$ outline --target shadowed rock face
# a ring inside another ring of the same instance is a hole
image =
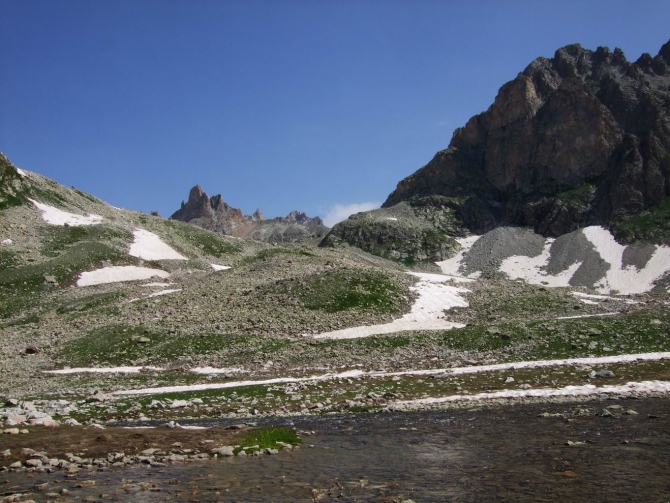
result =
[[[440,152],[425,166],[400,182],[382,206],[387,208],[412,198],[436,195],[467,198],[473,210],[466,227],[492,227],[502,221],[528,226],[545,235],[558,236],[586,225],[606,224],[618,216],[639,211],[662,201],[670,191],[670,45],[668,41],[655,58],[647,54],[630,64],[618,48],[613,51],[600,47],[594,52],[573,44],[558,50],[552,59],[538,58],[513,80],[502,86],[495,101],[487,111],[471,118],[465,126],[456,130],[448,148]]]
[[[240,209],[234,208],[225,203],[221,195],[214,196],[210,199],[200,186],[197,185],[190,190],[188,202],[182,201],[181,207],[169,218],[176,220],[191,223],[212,231],[236,237],[275,242],[287,242],[321,236],[328,231],[319,217],[310,218],[304,213],[294,211],[285,217],[279,217],[267,220],[258,208],[251,217],[243,215]]]

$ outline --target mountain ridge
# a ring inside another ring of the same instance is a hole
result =
[[[456,129],[448,148],[437,153],[427,165],[401,181],[382,206],[386,208],[413,197],[432,195],[473,197],[484,203],[480,212],[488,212],[486,220],[530,226],[543,235],[558,236],[586,225],[606,224],[619,215],[637,212],[661,202],[670,190],[670,45],[668,41],[654,58],[646,52],[634,63],[629,63],[620,49],[610,50],[602,46],[593,52],[575,44],[558,49],[552,59],[536,58],[514,79],[502,86],[489,110],[472,117],[464,127]],[[560,194],[581,188],[586,184],[593,184],[592,194],[577,204],[558,200]]]
[[[220,193],[210,198],[198,184],[190,190],[188,201],[182,201],[180,209],[171,215],[170,219],[194,224],[209,230],[234,237],[251,239],[270,242],[289,242],[316,237],[320,237],[326,233],[328,229],[319,217],[309,217],[304,212],[292,211],[285,217],[278,217],[267,220],[259,208],[251,215],[245,216],[240,209],[234,208],[225,202]]]

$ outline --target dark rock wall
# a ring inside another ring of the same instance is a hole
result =
[[[620,215],[636,212],[662,201],[670,191],[670,45],[669,41],[654,58],[647,54],[630,64],[619,49],[612,52],[602,47],[594,52],[573,44],[558,50],[552,59],[538,58],[513,80],[502,86],[494,102],[487,111],[470,119],[465,127],[457,129],[448,148],[440,152],[425,166],[400,182],[382,207],[389,207],[417,196],[438,195],[470,198],[470,227],[492,227],[502,221],[532,226],[541,234],[557,236],[585,225],[606,223]],[[588,197],[571,197],[571,193],[586,185],[591,188]]]

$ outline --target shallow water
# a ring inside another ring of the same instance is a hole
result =
[[[614,400],[583,403],[592,412],[586,416],[570,416],[571,420],[537,417],[540,412],[573,412],[578,404],[521,405],[469,411],[447,411],[328,416],[266,421],[259,424],[288,424],[316,434],[303,437],[302,448],[274,456],[223,459],[153,468],[112,469],[102,472],[80,473],[76,479],[65,479],[64,474],[0,474],[0,493],[28,491],[36,484],[50,482],[47,491],[29,495],[37,501],[47,501],[45,493],[65,487],[71,491],[67,498],[88,501],[213,501],[400,501],[410,498],[417,502],[548,501],[670,501],[670,399]],[[621,405],[624,409],[611,409],[617,417],[600,417],[593,414],[610,405]],[[75,487],[87,480],[95,480],[95,486]],[[580,446],[566,447],[566,441],[586,442]],[[635,409],[637,415],[622,415],[625,409]]]

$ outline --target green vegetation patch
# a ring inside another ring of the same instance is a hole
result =
[[[204,355],[223,351],[240,361],[247,361],[261,354],[274,354],[291,344],[291,340],[268,337],[226,334],[168,334],[164,332],[151,330],[141,326],[111,324],[92,331],[80,338],[66,343],[61,350],[60,357],[74,365],[103,364],[117,365],[130,364],[156,364],[174,361],[187,355]],[[100,303],[108,303],[110,298],[100,298]]]
[[[5,318],[31,306],[41,305],[43,301],[43,294],[56,288],[72,284],[77,276],[83,271],[96,269],[102,267],[104,263],[122,264],[127,263],[136,263],[136,260],[124,253],[104,244],[97,242],[82,242],[73,245],[58,256],[46,262],[19,267],[0,270],[0,317]]]
[[[223,237],[213,232],[201,228],[191,224],[169,220],[163,220],[164,224],[168,226],[171,231],[190,244],[208,255],[219,258],[223,255],[240,253],[242,250],[242,246],[230,242]]]
[[[621,217],[610,224],[610,227],[617,241],[624,243],[630,243],[641,240],[656,244],[661,244],[670,245],[670,195],[658,204],[636,214]]]
[[[282,285],[283,292],[297,297],[307,309],[324,311],[333,313],[353,309],[361,309],[370,310],[381,313],[401,313],[407,300],[407,289],[403,282],[396,276],[379,271],[343,270],[338,270],[309,276],[299,281],[284,281]]]
[[[16,169],[6,157],[0,153],[0,210],[4,210],[11,207],[20,206],[28,202],[26,197],[23,191],[20,187],[22,178],[18,173]]]
[[[56,309],[57,314],[62,314],[78,312],[82,312],[108,305],[125,296],[125,294],[121,292],[112,292],[110,293],[103,293],[90,295],[85,297],[79,298],[66,302]]]
[[[287,444],[295,446],[299,445],[303,442],[298,436],[295,430],[290,428],[274,427],[252,429],[244,432],[238,440],[241,446],[233,451],[237,455],[245,447],[258,446],[257,448],[244,450],[248,453],[258,451],[265,449],[275,449],[280,450],[284,448],[283,444]]]
[[[132,242],[132,233],[124,229],[107,225],[91,225],[89,226],[43,226],[39,230],[43,247],[41,251],[45,256],[52,257],[58,256],[61,252],[70,246],[83,241],[103,241],[120,240],[126,243]]]
[[[476,325],[442,333],[440,344],[454,350],[463,351],[484,352],[493,351],[498,353],[502,360],[508,361],[563,358],[568,357],[604,356],[617,354],[668,351],[670,347],[670,314],[663,312],[646,310],[616,316],[596,317],[561,320],[550,320],[530,322],[512,322],[493,325]]]

